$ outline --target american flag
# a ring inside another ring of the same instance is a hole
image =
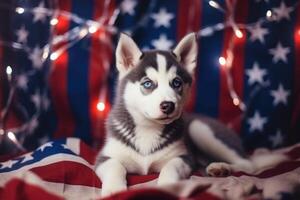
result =
[[[95,173],[92,166],[96,153],[94,150],[77,138],[69,138],[48,142],[33,151],[3,162],[0,161],[0,199],[14,200],[33,199],[100,199],[101,187],[101,182]],[[238,172],[229,177],[219,178],[204,177],[199,173],[194,174],[191,179],[178,182],[167,186],[157,187],[156,183],[158,175],[156,174],[142,175],[127,175],[128,190],[106,198],[110,200],[117,199],[122,199],[126,200],[135,199],[159,199],[163,200],[170,199],[189,199],[193,200],[200,199],[210,200],[233,199],[282,199],[294,199],[295,191],[300,184],[298,179],[300,172],[300,148],[299,144],[294,146],[272,152],[277,154],[288,155],[290,159],[278,165],[272,166],[257,173],[253,174],[247,174],[242,172]]]
[[[77,138],[69,138],[49,142],[44,144],[35,150],[10,160],[0,163],[0,173],[1,175],[0,188],[16,187],[15,185],[18,185],[22,188],[19,194],[12,194],[7,191],[0,194],[1,199],[35,199],[44,195],[44,199],[57,199],[52,197],[61,196],[60,198],[79,199],[94,199],[99,195],[101,183],[99,179],[94,172],[92,166],[95,152]],[[13,182],[15,181],[19,182],[17,184]],[[15,195],[15,197],[10,196]]]
[[[30,121],[29,127],[17,136],[27,148],[32,149],[52,138],[78,137],[89,144],[96,145],[103,141],[104,135],[103,124],[113,98],[116,75],[113,54],[118,34],[112,34],[101,28],[95,33],[78,41],[54,61],[41,62],[42,53],[41,49],[48,43],[52,37],[61,35],[79,25],[59,12],[66,11],[85,19],[99,20],[105,13],[109,19],[116,9],[120,9],[115,25],[118,31],[129,33],[143,50],[155,48],[169,50],[186,34],[193,31],[197,32],[218,24],[223,25],[228,19],[228,12],[221,12],[209,5],[209,0],[146,0],[142,1],[132,0],[97,0],[85,2],[78,0],[62,0],[58,1],[42,0],[32,2],[19,0],[9,6],[14,8],[18,6],[35,10],[52,9],[56,15],[46,15],[41,12],[25,12],[21,14],[13,12],[6,19],[13,41],[21,43],[28,47],[28,52],[17,51],[14,55],[12,65],[16,71],[17,99],[23,109],[16,108],[17,111],[24,110],[21,121]],[[275,148],[299,141],[300,121],[300,84],[299,80],[300,70],[300,9],[298,0],[237,0],[234,18],[237,24],[248,24],[241,30],[244,37],[234,39],[233,53],[234,57],[230,72],[233,78],[233,87],[247,106],[246,112],[242,112],[232,101],[229,94],[225,70],[218,62],[219,57],[225,55],[230,43],[230,39],[234,32],[230,26],[203,37],[199,37],[199,52],[195,83],[192,90],[191,100],[187,106],[187,111],[205,114],[218,119],[237,130],[248,150],[258,147]],[[101,95],[105,106],[104,112],[96,109]],[[59,20],[53,27],[49,24],[54,16]],[[216,0],[219,5],[226,7],[226,0]],[[265,15],[270,11],[274,17],[269,21]],[[60,47],[54,46],[52,51]]]

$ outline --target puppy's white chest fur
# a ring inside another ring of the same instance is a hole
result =
[[[137,152],[130,147],[125,144],[114,138],[109,138],[103,150],[103,155],[119,160],[129,173],[135,173],[144,175],[150,172],[160,172],[161,168],[171,159],[173,158],[187,153],[186,147],[181,139],[160,150],[150,154],[142,154]],[[146,149],[147,145],[150,145],[143,139],[139,139],[140,143],[139,141],[135,143],[142,147],[143,144],[141,142],[145,142],[145,146],[141,149]]]
[[[151,128],[137,126],[135,129],[135,132],[136,134],[132,141],[135,146],[140,153],[144,155],[150,154],[153,150],[157,149],[161,143],[161,138],[160,136],[161,132],[161,128],[158,127],[156,128],[151,127]]]

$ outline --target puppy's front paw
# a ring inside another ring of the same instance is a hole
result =
[[[230,165],[226,163],[222,162],[214,162],[207,166],[206,171],[206,172],[209,176],[216,177],[225,177],[230,175],[232,171]]]
[[[170,175],[172,176],[167,176],[160,174],[160,176],[158,178],[157,185],[159,186],[166,185],[174,183],[176,183],[179,179],[178,175],[176,174]]]
[[[175,158],[171,160],[162,168],[162,169],[159,175],[157,184],[161,186],[161,185],[165,185],[175,183],[179,181],[180,180],[188,178],[190,175],[192,170],[190,166],[184,162],[182,158]]]
[[[112,182],[111,183],[105,184],[102,185],[101,196],[102,198],[108,196],[109,196],[116,193],[127,189],[127,185],[125,184],[116,184]]]

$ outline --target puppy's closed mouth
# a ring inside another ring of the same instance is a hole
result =
[[[160,121],[167,120],[173,118],[170,116],[164,116],[166,117],[156,118],[152,118],[152,120]],[[145,113],[146,117],[151,118],[147,112]]]
[[[171,117],[167,116],[165,117],[155,119],[158,120],[162,120],[171,119]]]

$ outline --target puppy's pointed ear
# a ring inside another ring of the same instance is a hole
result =
[[[131,69],[136,66],[142,54],[142,53],[136,44],[132,39],[131,37],[125,34],[121,33],[120,36],[119,42],[118,42],[116,50],[116,65],[119,72],[121,76],[125,74]]]
[[[197,41],[197,37],[196,33],[191,33],[187,35],[178,43],[178,44],[173,51],[173,52],[176,56],[179,63],[180,63],[192,76],[197,63],[198,45]]]

